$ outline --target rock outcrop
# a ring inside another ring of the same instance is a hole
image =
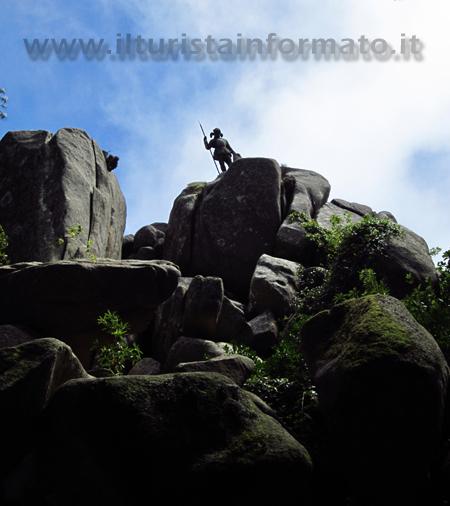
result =
[[[245,298],[248,293],[249,284],[256,263],[261,254],[271,252],[274,245],[276,233],[281,223],[281,167],[273,160],[259,158],[239,159],[232,167],[213,182],[203,186],[189,186],[176,200],[170,217],[163,257],[178,264],[184,274],[198,274],[221,277],[228,290]]]
[[[231,354],[227,355],[223,355],[206,360],[180,363],[176,366],[175,371],[178,372],[202,372],[219,373],[231,379],[240,386],[242,386],[255,369],[255,364],[253,360],[245,356]]]
[[[177,365],[181,363],[201,361],[220,356],[224,354],[224,349],[218,344],[209,340],[186,337],[180,337],[173,345],[169,351],[165,364],[164,369],[167,372],[173,372]]]
[[[0,223],[8,234],[10,265],[0,266],[0,399],[4,429],[0,470],[0,503],[10,506],[142,505],[142,501],[158,504],[184,503],[237,505],[358,504],[365,506],[409,506],[433,503],[427,490],[448,475],[448,466],[437,472],[450,431],[449,368],[435,340],[411,316],[400,301],[387,295],[358,296],[378,290],[402,298],[420,283],[440,283],[425,241],[408,229],[393,225],[394,215],[339,198],[328,202],[330,183],[316,172],[282,166],[268,158],[241,158],[211,183],[192,183],[176,198],[168,223],[152,223],[123,238],[125,203],[112,169],[118,157],[108,157],[82,130],[64,129],[53,135],[45,131],[8,133],[0,143]],[[299,441],[304,442],[315,462],[314,490],[310,492],[311,458]],[[110,326],[97,319],[109,310]]]
[[[197,207],[201,197],[205,184],[191,184],[177,197],[174,203],[170,214],[168,227],[165,240],[163,254],[163,258],[176,263],[182,271],[183,275],[188,275],[191,269],[194,227],[194,223]]]
[[[125,225],[126,212],[125,201],[115,175],[108,171],[104,154],[95,142],[83,130],[64,128],[54,134],[44,131],[8,132],[0,142],[0,221],[9,239],[8,255],[11,262],[38,261],[44,262],[92,256],[119,259],[121,255],[122,238]]]
[[[389,287],[392,295],[402,298],[412,291],[413,288],[430,280],[434,285],[437,281],[437,275],[435,266],[429,252],[429,247],[424,239],[412,231],[405,227],[401,227],[402,233],[400,237],[392,238],[388,243],[385,254],[375,260],[375,268],[381,279],[384,279],[386,283]]]
[[[272,257],[268,255],[262,255],[258,261],[257,265],[251,280],[249,302],[249,313],[257,315],[270,310],[277,318],[292,314],[299,287],[299,280],[302,268],[301,264],[283,259]]]
[[[149,262],[101,260],[93,262],[79,260],[44,263],[17,264],[12,266],[0,267],[0,293],[4,294],[0,308],[0,324],[25,324],[41,335],[55,336],[71,345],[76,354],[84,364],[89,365],[90,349],[95,338],[106,338],[99,331],[97,319],[108,310],[117,311],[125,321],[129,322],[132,331],[142,331],[148,326],[153,314],[153,310],[170,296],[177,286],[179,271],[172,263],[160,261]]]
[[[223,283],[221,278],[197,276],[193,278],[186,293],[183,320],[183,331],[185,336],[207,339],[213,338],[216,334],[217,324],[221,311],[224,294]]]
[[[306,217],[315,218],[319,210],[327,201],[331,188],[329,182],[321,175],[309,170],[282,167],[283,186],[285,202],[284,209],[284,220],[277,233],[274,255],[286,259],[303,263],[308,255],[307,249],[308,243],[304,229],[302,225],[296,221],[291,219],[291,213],[305,213]]]

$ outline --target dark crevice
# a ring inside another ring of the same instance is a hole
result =
[[[93,152],[95,168],[95,187],[98,188],[99,186],[99,182],[98,165],[97,160],[95,147],[94,142],[95,141],[91,140]]]
[[[94,197],[95,189],[98,188],[99,178],[99,170],[97,160],[96,152],[94,142],[95,141],[91,140],[94,159],[95,175],[95,186],[92,190],[90,194],[90,205],[89,224],[89,228],[87,240],[88,241],[90,240],[93,226],[94,212]]]
[[[192,262],[194,251],[194,247],[195,233],[198,217],[198,211],[201,204],[205,195],[206,187],[199,192],[197,197],[195,201],[192,213],[190,233],[189,244],[189,264],[186,268],[187,272],[191,275],[192,266]]]

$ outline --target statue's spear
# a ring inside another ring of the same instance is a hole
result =
[[[214,159],[213,155],[211,151],[211,149],[209,149],[209,151],[213,160],[214,163],[217,171],[220,176],[220,172],[215,159]],[[206,135],[201,123],[199,120],[199,124],[202,131],[204,137],[206,137]]]

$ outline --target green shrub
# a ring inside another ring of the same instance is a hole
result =
[[[98,364],[103,368],[109,369],[116,375],[124,374],[126,370],[130,368],[142,358],[143,354],[139,347],[135,344],[128,344],[126,337],[129,331],[129,326],[127,322],[123,321],[117,312],[108,310],[103,315],[99,317],[97,321],[101,329],[107,334],[115,338],[117,340],[112,344],[101,346],[97,351],[96,355]]]
[[[449,361],[450,359],[450,249],[442,255],[442,260],[438,262],[437,268],[438,274],[438,283],[434,285],[429,281],[415,288],[410,295],[405,298],[404,302],[407,308],[420,324],[424,326],[433,336],[437,341]]]
[[[305,362],[299,350],[299,329],[303,323],[293,316],[285,325],[283,336],[279,344],[274,350],[272,356],[264,360],[258,357],[252,349],[242,345],[231,345],[226,348],[226,352],[232,354],[237,353],[248,357],[255,361],[256,367],[250,378],[246,382],[244,387],[259,396],[276,411],[279,420],[292,435],[306,444],[311,437],[313,413],[317,405],[317,396],[311,381],[309,372]]]
[[[322,283],[318,282],[312,274],[300,273],[300,289],[295,302],[295,312],[291,317],[280,323],[282,328],[282,339],[270,358],[263,360],[257,358],[255,371],[244,386],[262,398],[275,410],[280,421],[290,432],[307,446],[313,442],[314,422],[317,405],[317,395],[312,382],[308,368],[300,352],[300,333],[304,324],[311,316],[341,300],[374,293],[388,293],[388,289],[383,282],[378,279],[376,273],[370,266],[371,259],[377,255],[382,255],[390,239],[401,234],[401,228],[392,221],[369,215],[354,224],[348,215],[344,218],[336,216],[331,217],[331,226],[328,230],[303,213],[291,212],[288,221],[301,223],[306,231],[307,238],[313,243],[326,274],[322,274]],[[345,283],[342,288],[335,283],[345,274],[353,284]],[[254,354],[244,347],[239,349],[239,353],[249,356],[255,360]]]
[[[389,295],[389,290],[383,281],[379,280],[374,270],[369,268],[361,270],[358,275],[360,286],[352,288],[350,291],[343,293],[338,293],[334,296],[333,303],[337,304],[346,300],[369,295],[378,294]]]

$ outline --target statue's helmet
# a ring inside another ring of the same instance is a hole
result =
[[[223,137],[223,135],[220,129],[218,128],[214,128],[210,135],[212,138],[212,136],[216,136],[216,135],[220,137]]]

